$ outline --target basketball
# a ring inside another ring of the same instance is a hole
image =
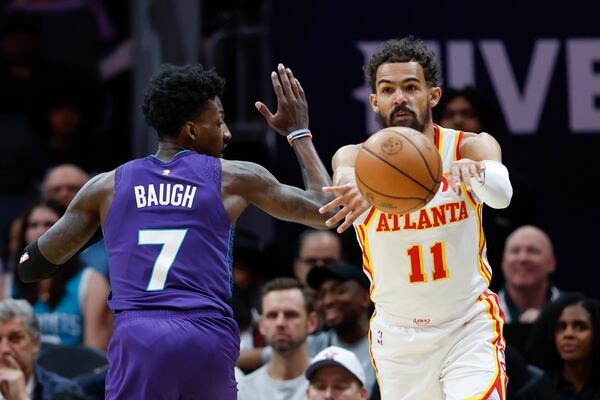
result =
[[[437,149],[424,134],[412,129],[403,127],[391,127],[380,130],[363,143],[356,160],[355,168],[356,180],[360,192],[371,205],[384,212],[392,214],[401,214],[408,213],[421,209],[434,197],[438,190],[441,180],[443,171],[441,158]]]

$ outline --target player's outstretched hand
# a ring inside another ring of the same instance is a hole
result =
[[[461,186],[463,182],[467,191],[472,192],[471,178],[475,178],[479,183],[483,183],[483,178],[482,174],[485,170],[485,166],[482,163],[468,159],[463,159],[453,162],[450,169],[449,184],[451,188],[457,195],[461,195]]]
[[[362,196],[355,183],[347,183],[343,185],[324,187],[323,191],[330,193],[334,193],[337,197],[329,203],[319,209],[320,214],[327,213],[341,206],[342,208],[332,217],[326,221],[326,225],[330,227],[337,225],[340,221],[345,220],[337,228],[337,232],[341,233],[348,229],[358,217],[371,207],[367,200]]]
[[[271,75],[272,84],[277,98],[277,109],[274,115],[263,102],[258,101],[254,104],[258,110],[270,126],[280,134],[284,136],[296,130],[308,128],[309,120],[308,111],[308,107],[304,91],[299,82],[294,76],[291,70],[280,63],[277,68],[277,72],[273,71]]]

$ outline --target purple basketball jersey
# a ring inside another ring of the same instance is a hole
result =
[[[184,150],[166,163],[153,156],[131,161],[117,168],[115,175],[115,194],[103,228],[108,255],[112,292],[108,304],[112,310],[170,309],[175,310],[188,310],[215,309],[229,316],[233,315],[229,303],[231,292],[231,248],[233,236],[233,229],[221,199],[221,164],[219,159]]]

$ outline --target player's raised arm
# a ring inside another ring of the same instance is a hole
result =
[[[355,163],[361,145],[348,145],[339,149],[332,158],[332,167],[334,172],[333,179],[333,186],[324,187],[324,191],[335,194],[337,197],[319,210],[323,213],[330,213],[335,211],[338,207],[342,207],[333,217],[327,220],[326,224],[330,227],[337,225],[340,221],[345,220],[338,226],[337,231],[341,233],[351,226],[354,221],[363,213],[370,208],[370,204],[364,198],[361,194],[356,184],[355,173]]]
[[[461,194],[461,186],[464,182],[466,190],[472,192],[483,202],[494,208],[505,208],[509,205],[513,192],[507,168],[502,164],[501,149],[498,143],[490,134],[483,132],[479,134],[466,133],[460,148],[462,158],[452,164],[449,181],[451,187],[456,193]]]
[[[67,261],[89,242],[100,226],[101,216],[101,210],[107,199],[106,193],[113,190],[114,182],[114,173],[104,173],[89,180],[72,201],[64,215],[45,233],[37,240],[25,248],[19,264],[19,276],[25,282],[33,282],[47,278],[59,271],[61,265]]]
[[[269,125],[281,135],[286,136],[295,153],[301,168],[305,190],[281,184],[264,168],[252,163],[234,162],[223,162],[223,187],[225,194],[237,195],[249,203],[256,205],[277,218],[301,223],[318,228],[326,228],[325,221],[327,217],[318,212],[319,207],[333,199],[333,195],[323,192],[322,188],[331,184],[331,178],[313,146],[311,133],[308,128],[309,123],[308,106],[304,90],[289,68],[280,63],[276,71],[271,72],[272,83],[277,99],[277,111],[273,114],[263,102],[256,102],[256,106]]]

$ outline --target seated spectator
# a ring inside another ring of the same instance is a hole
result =
[[[240,400],[264,399],[277,400],[297,400],[304,399],[308,383],[304,376],[304,372],[308,366],[309,362],[306,339],[308,335],[316,329],[317,319],[313,304],[312,293],[297,280],[290,278],[277,278],[264,285],[262,293],[262,313],[259,324],[260,330],[268,344],[272,349],[270,361],[257,370],[241,379],[238,387]]]
[[[24,300],[5,299],[0,301],[0,391],[2,398],[7,400],[30,399],[51,400],[55,394],[68,391],[77,395],[83,395],[81,389],[76,383],[44,369],[35,363],[35,357],[40,348],[40,332],[38,322],[30,305]]]
[[[341,261],[341,245],[339,236],[329,231],[321,231],[309,229],[305,231],[300,235],[299,240],[298,252],[293,262],[293,269],[295,277],[301,282],[306,285],[306,278],[311,269],[317,267],[326,267],[330,265]]]
[[[319,314],[324,316],[323,326],[327,329],[309,337],[309,352],[311,356],[332,345],[344,348],[353,352],[358,358],[366,375],[366,387],[371,395],[377,392],[375,371],[372,365],[369,342],[369,321],[371,313],[371,303],[369,295],[370,283],[368,278],[360,268],[347,264],[335,264],[328,268],[316,268],[311,270],[307,278],[309,286],[318,291],[317,307],[321,309]]]
[[[82,169],[76,165],[72,164],[60,164],[48,170],[42,183],[42,195],[45,200],[54,200],[60,204],[66,209],[74,197],[90,178],[88,174]]]
[[[45,200],[53,200],[57,202],[66,209],[78,192],[89,179],[89,175],[81,168],[72,164],[61,164],[48,170],[42,184],[42,195]],[[105,245],[103,240],[94,243],[81,252],[79,257],[84,264],[91,266],[98,270],[102,275],[108,278],[108,256]]]
[[[529,357],[531,362],[544,370],[543,376],[533,382],[521,392],[518,398],[522,400],[548,400],[571,399],[594,400],[600,399],[600,302],[577,294],[569,294],[548,305],[543,311],[534,325],[529,345]]]
[[[506,240],[502,263],[505,285],[498,293],[500,305],[505,315],[505,334],[506,340],[524,354],[531,325],[548,302],[558,299],[563,293],[551,283],[550,275],[555,271],[556,262],[551,241],[547,234],[535,226],[525,225],[512,232]]]
[[[14,297],[26,299],[32,304],[40,322],[42,338],[42,342],[61,344],[81,344],[105,350],[112,331],[112,314],[108,308],[106,301],[109,289],[107,280],[92,268],[83,266],[78,257],[74,257],[63,272],[40,282],[26,284],[15,278]],[[65,209],[53,202],[42,202],[33,206],[23,217],[23,226],[19,241],[19,250],[16,254],[21,254],[25,246],[33,242],[51,227],[60,217]]]
[[[331,400],[337,399],[354,400],[366,400],[368,395],[365,385],[365,375],[361,365],[355,354],[350,351],[335,346],[331,346],[324,349],[313,358],[306,372],[306,377],[309,381],[309,386],[306,392],[307,400],[320,400],[324,399]]]

